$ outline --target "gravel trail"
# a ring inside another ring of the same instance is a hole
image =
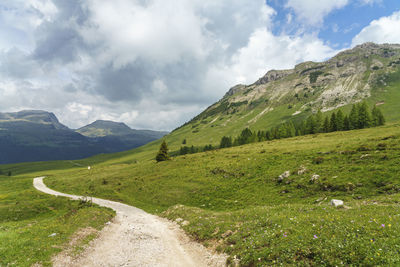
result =
[[[56,256],[53,261],[54,266],[175,266],[225,266],[226,259],[225,255],[218,255],[211,252],[198,243],[191,241],[179,227],[176,223],[171,222],[165,219],[149,214],[138,208],[117,202],[96,198],[92,198],[92,202],[101,206],[108,207],[116,211],[116,215],[112,222],[111,222],[103,228],[96,239],[92,241],[82,254],[75,258],[60,256]],[[71,195],[58,192],[48,188],[43,182],[43,177],[39,177],[33,179],[33,184],[36,189],[43,192],[57,196],[62,196],[77,200],[82,198],[81,196]]]

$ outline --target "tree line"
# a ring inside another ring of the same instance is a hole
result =
[[[342,110],[333,113],[329,116],[324,116],[320,110],[315,114],[310,115],[306,120],[296,124],[290,121],[265,131],[252,131],[248,128],[244,129],[238,137],[234,138],[227,136],[222,136],[220,143],[220,148],[235,146],[256,142],[306,135],[308,134],[325,133],[339,131],[345,131],[379,126],[384,125],[385,119],[380,109],[374,106],[370,112],[366,102],[361,102],[363,103],[354,104],[349,114],[344,114]]]
[[[186,145],[186,139],[184,139],[182,143],[186,146],[182,146],[179,151],[176,151],[170,154],[178,155],[182,155],[213,150],[216,149],[242,145],[250,143],[300,136],[311,134],[332,132],[339,131],[345,131],[380,126],[385,124],[385,119],[380,109],[374,105],[371,111],[370,111],[366,102],[354,104],[349,114],[344,114],[342,110],[338,110],[337,112],[332,112],[330,115],[324,116],[320,110],[316,113],[311,115],[305,120],[298,123],[291,121],[282,124],[265,131],[252,131],[248,128],[244,129],[239,136],[233,138],[230,136],[224,136],[221,138],[219,146],[212,146],[211,144],[200,147]]]

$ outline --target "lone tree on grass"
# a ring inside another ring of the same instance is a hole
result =
[[[156,156],[156,160],[157,162],[169,160],[170,159],[168,153],[168,149],[167,144],[164,139],[161,145],[159,151]]]

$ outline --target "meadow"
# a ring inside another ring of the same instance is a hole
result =
[[[33,188],[32,183],[32,178],[37,177],[32,174],[13,176],[0,176],[0,266],[31,266],[35,264],[40,264],[43,266],[51,266],[51,257],[64,249],[68,248],[68,243],[78,230],[89,229],[88,234],[79,237],[75,236],[74,248],[71,248],[71,253],[78,253],[86,243],[93,239],[96,235],[95,229],[100,230],[114,215],[114,211],[93,205],[88,202],[72,201],[63,198],[51,196],[40,192]]]
[[[50,187],[63,192],[91,195],[123,202],[176,221],[195,239],[219,251],[228,253],[230,262],[239,261],[244,266],[282,265],[323,265],[327,266],[342,265],[395,265],[400,263],[399,245],[400,241],[399,231],[400,169],[400,124],[391,124],[381,127],[343,132],[311,135],[257,143],[236,147],[176,157],[169,161],[155,163],[155,151],[139,150],[112,155],[98,156],[79,163],[82,167],[74,165],[64,170],[38,172],[47,176],[45,183]],[[329,203],[331,199],[344,200],[345,206],[340,208],[332,207]],[[290,171],[290,176],[281,180],[277,178],[286,171]],[[56,162],[58,166],[72,164],[67,162]],[[89,172],[86,164],[92,164]]]

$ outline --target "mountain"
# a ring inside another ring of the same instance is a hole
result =
[[[126,123],[117,122],[102,120],[96,120],[96,121],[86,126],[80,128],[75,131],[89,137],[119,136],[131,135],[142,136],[147,136],[158,139],[169,133],[164,131],[138,130],[132,129],[125,124]]]
[[[45,125],[52,125],[55,129],[59,129],[66,130],[69,128],[59,122],[56,116],[52,113],[46,112],[47,111],[33,110],[23,110],[25,111],[21,111],[13,113],[0,113],[0,123],[22,122],[21,123],[22,126],[23,122],[34,123]]]
[[[108,152],[117,152],[134,148],[155,140],[160,138],[169,133],[167,132],[154,131],[146,130],[138,130],[132,129],[125,124],[117,122],[101,120],[96,121],[75,131],[79,133],[90,138],[94,142],[100,144],[107,149]]]
[[[378,105],[383,112],[388,122],[400,120],[400,56],[400,44],[382,44],[366,43],[340,53],[325,62],[303,62],[288,70],[272,70],[268,72],[254,83],[249,85],[237,85],[233,87],[218,101],[187,123],[176,129],[166,138],[173,149],[178,149],[185,138],[188,146],[197,145],[218,144],[222,136],[237,136],[244,128],[248,127],[252,130],[265,130],[288,121],[302,121],[311,114],[319,110],[328,114],[334,110],[341,109],[347,113],[353,104],[366,99],[369,106]]]
[[[130,128],[125,124],[111,121],[101,120],[96,120],[96,121],[90,124],[80,128],[75,131],[78,132],[82,134],[83,135],[90,137],[101,137],[111,135],[119,136],[133,134],[131,133],[137,131]]]
[[[103,129],[104,134],[100,137],[88,137],[72,130],[60,123],[55,115],[46,111],[32,110],[27,110],[13,113],[0,113],[0,163],[13,163],[31,161],[39,161],[69,159],[79,159],[102,153],[116,152],[134,148],[161,137],[165,134],[164,132],[140,131],[131,130],[128,126],[124,125],[125,131],[121,131],[118,127],[113,127],[114,130],[110,131],[103,127],[98,129]],[[120,125],[122,124],[111,122],[107,122],[108,125]]]

